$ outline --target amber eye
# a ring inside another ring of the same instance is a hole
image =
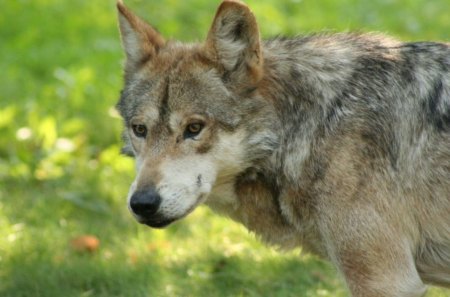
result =
[[[191,138],[192,138],[198,135],[202,130],[204,126],[202,123],[192,123],[188,125],[187,124],[183,137],[184,135],[184,139]]]
[[[147,134],[147,129],[145,125],[132,125],[132,129],[134,134],[138,137],[143,138],[145,138]]]

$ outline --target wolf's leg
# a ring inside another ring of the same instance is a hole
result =
[[[415,269],[413,260],[406,260],[405,255],[397,254],[397,258],[392,258],[390,266],[383,267],[374,263],[370,264],[366,263],[375,261],[375,259],[369,259],[365,256],[359,257],[357,254],[363,251],[350,249],[345,252],[347,255],[337,259],[339,268],[343,273],[347,284],[351,292],[353,297],[387,297],[391,296],[402,297],[419,297],[424,296],[426,292],[426,288]],[[395,257],[391,250],[391,255],[379,255],[379,257]],[[372,251],[364,251],[367,253],[372,253]]]
[[[347,284],[354,297],[419,297],[425,295],[426,287],[423,283],[417,271],[409,242],[402,233],[394,232],[395,228],[391,228],[382,217],[372,210],[358,208],[348,211],[338,212],[334,211],[332,215],[323,221],[326,225],[322,226],[323,235],[328,249],[329,256],[344,276]]]
[[[446,243],[436,243],[430,240],[429,240],[422,247],[417,257],[417,267],[422,279],[426,282],[437,285],[445,287],[450,288],[450,242]]]

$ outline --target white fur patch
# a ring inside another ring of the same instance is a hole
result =
[[[122,38],[123,46],[128,58],[131,59],[139,59],[142,54],[140,42],[141,43],[140,38],[135,31],[131,26],[129,22],[123,15],[119,13],[119,19],[122,32],[121,36]]]
[[[246,44],[242,42],[229,39],[225,38],[217,40],[217,49],[219,53],[221,61],[226,69],[230,70],[234,68],[237,63],[239,58],[242,54],[243,50],[246,48]]]
[[[227,181],[231,178],[234,179],[235,175],[243,170],[246,165],[244,160],[245,160],[246,149],[243,145],[243,141],[246,137],[246,133],[243,131],[238,131],[234,133],[224,133],[219,136],[219,140],[210,154],[214,161],[217,165],[218,170],[218,174],[217,178],[219,183],[223,181]]]

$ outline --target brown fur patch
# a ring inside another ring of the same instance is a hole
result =
[[[236,192],[238,196],[238,206],[234,218],[244,224],[250,230],[261,236],[264,241],[286,248],[290,246],[293,247],[298,242],[298,238],[293,237],[294,231],[293,226],[288,223],[282,214],[277,201],[278,195],[273,187],[265,180],[263,176],[253,176],[251,172],[249,177],[239,179],[235,186]]]

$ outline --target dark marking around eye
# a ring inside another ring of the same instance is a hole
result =
[[[208,144],[204,144],[200,146],[197,149],[197,153],[201,154],[205,154],[206,153],[211,149],[212,145]]]
[[[197,187],[200,187],[202,184],[202,175],[201,174],[197,176],[197,182],[196,183]]]

